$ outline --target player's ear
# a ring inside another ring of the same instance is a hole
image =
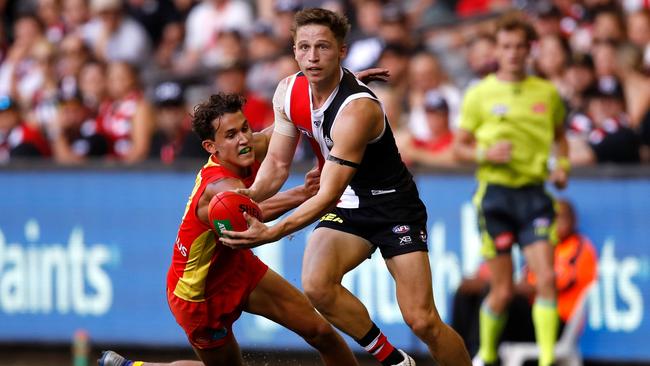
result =
[[[205,150],[211,154],[217,154],[218,152],[218,150],[216,146],[215,141],[211,140],[203,140],[202,142],[202,146]]]
[[[341,59],[345,58],[347,54],[348,50],[347,44],[343,43],[341,47],[340,48],[340,55]]]

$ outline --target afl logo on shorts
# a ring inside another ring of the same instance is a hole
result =
[[[394,227],[393,226],[392,232],[396,234],[402,234],[406,233],[410,231],[410,227],[407,225],[398,225]]]

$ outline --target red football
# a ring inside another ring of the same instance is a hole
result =
[[[221,230],[242,231],[247,230],[248,226],[243,214],[245,212],[259,220],[262,218],[261,211],[258,205],[247,196],[230,191],[217,193],[211,200],[209,204],[209,210],[208,214],[209,220],[212,225],[214,230],[222,237]]]

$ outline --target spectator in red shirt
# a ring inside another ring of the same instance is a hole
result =
[[[243,112],[249,122],[250,127],[255,131],[261,131],[273,122],[273,110],[271,104],[260,96],[248,89],[246,84],[247,66],[241,62],[235,62],[218,69],[215,81],[215,86],[218,92],[238,94],[242,95],[246,98],[246,102],[243,107]]]
[[[100,106],[98,118],[98,129],[109,141],[112,156],[118,160],[129,164],[139,162],[147,158],[154,126],[154,119],[153,110],[150,104],[144,97],[142,89],[139,84],[137,73],[133,65],[123,62],[113,62],[108,65],[107,84],[107,90],[110,100],[103,102]]]

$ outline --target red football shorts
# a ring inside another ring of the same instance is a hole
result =
[[[219,275],[219,282],[225,282],[229,284],[217,293],[212,294],[203,301],[196,302],[188,301],[178,297],[168,288],[167,294],[169,307],[177,322],[184,330],[191,345],[196,348],[201,349],[217,348],[224,345],[233,338],[232,325],[240,316],[244,306],[250,294],[255,288],[267,271],[269,267],[247,249],[244,259],[239,270],[225,271]]]

